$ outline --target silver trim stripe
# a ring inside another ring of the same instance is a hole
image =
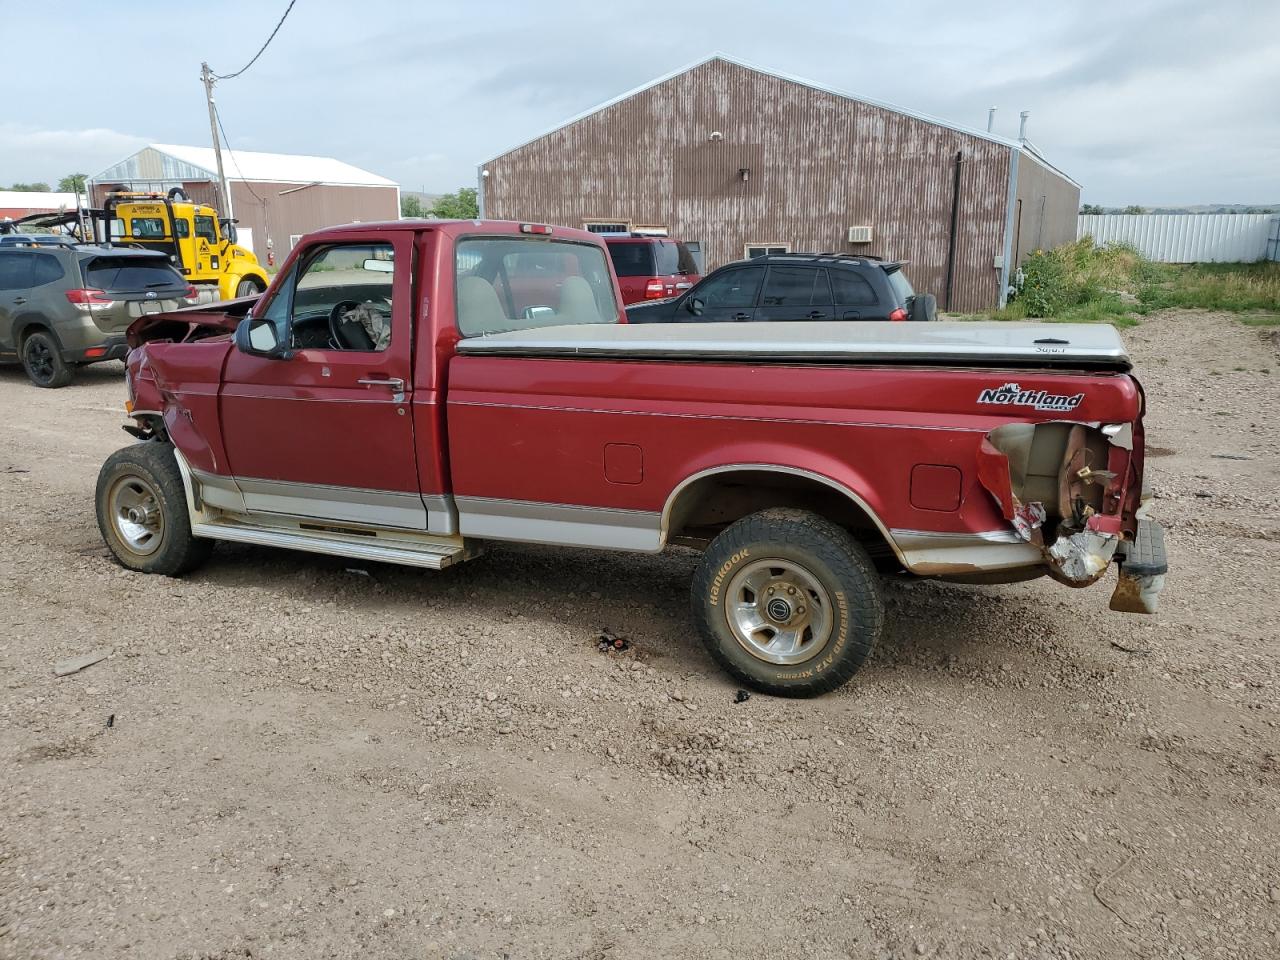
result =
[[[659,553],[663,546],[662,513],[610,508],[603,508],[491,498],[456,496],[454,500],[457,506],[461,533],[466,537]]]

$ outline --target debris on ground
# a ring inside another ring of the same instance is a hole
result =
[[[360,568],[348,567],[344,569],[346,573],[367,577],[372,577],[368,570]]]
[[[744,689],[737,689],[734,699],[734,703],[742,703],[750,699],[750,693]]]
[[[112,651],[103,649],[59,662],[55,666],[53,671],[55,676],[62,677],[77,673],[109,657]]]
[[[631,643],[628,639],[618,636],[606,628],[602,628],[597,634],[598,649],[602,652],[616,651],[620,652],[630,649]]]

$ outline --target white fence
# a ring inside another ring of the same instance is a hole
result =
[[[1077,237],[1092,236],[1097,244],[1120,242],[1132,244],[1145,256],[1155,261],[1180,263],[1215,262],[1252,262],[1268,258],[1268,239],[1278,218],[1276,214],[1160,214],[1128,215],[1079,215]]]

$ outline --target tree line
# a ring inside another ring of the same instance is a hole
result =
[[[441,195],[429,206],[425,206],[417,196],[401,195],[401,216],[407,218],[432,217],[438,219],[474,219],[479,217],[477,188],[465,187],[453,193]]]
[[[56,188],[52,188],[48,182],[39,181],[33,182],[17,182],[3,189],[21,192],[84,192],[88,174],[74,173],[62,177],[57,183]]]

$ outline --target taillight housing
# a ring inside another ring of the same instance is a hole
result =
[[[187,305],[197,305],[199,302],[199,292],[195,286],[189,284],[182,298]]]
[[[666,296],[665,289],[665,282],[660,278],[654,277],[647,280],[645,291],[645,299],[658,299]]]
[[[904,308],[900,307],[894,310],[889,314],[888,319],[889,321],[898,322],[908,321],[908,313]]]
[[[66,299],[83,312],[92,312],[104,310],[112,306],[115,302],[100,289],[88,288],[77,288],[65,291]]]

